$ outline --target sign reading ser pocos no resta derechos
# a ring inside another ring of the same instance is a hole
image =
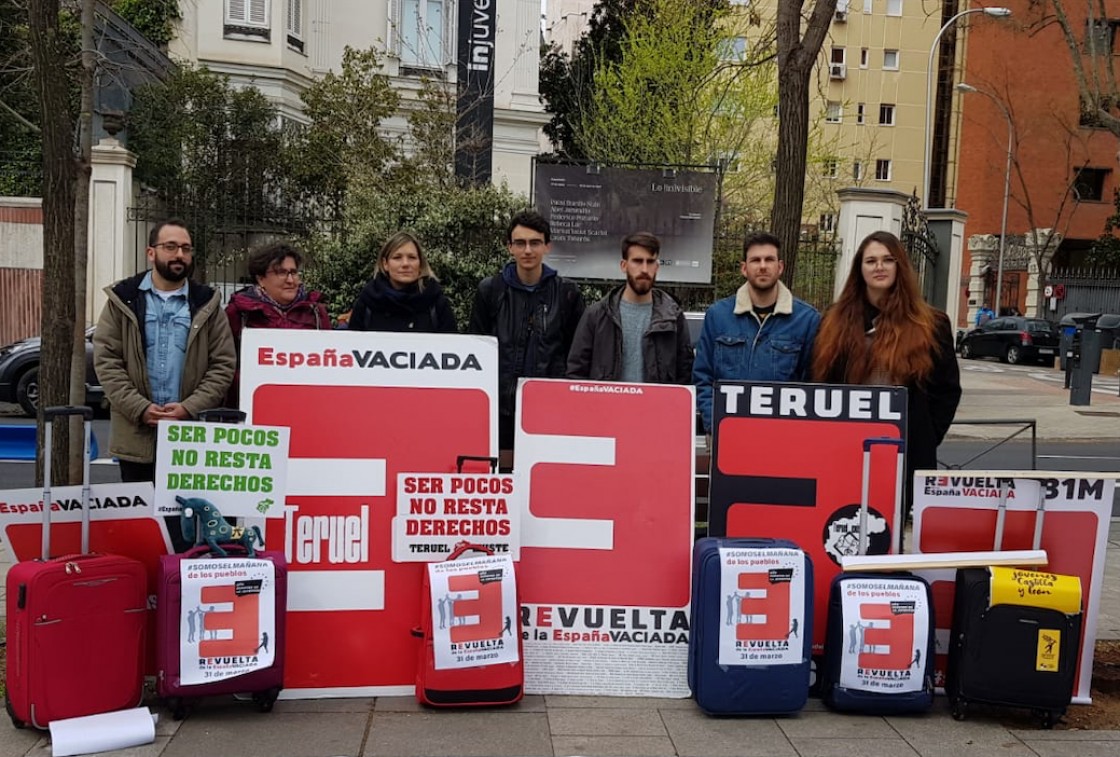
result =
[[[248,516],[283,517],[289,442],[289,429],[285,427],[253,426],[190,422],[160,422],[157,434],[155,501],[157,515],[175,515],[182,509],[175,497],[208,499],[224,516]]]

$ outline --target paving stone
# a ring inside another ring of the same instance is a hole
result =
[[[661,713],[665,725],[680,757],[796,757],[797,753],[790,741],[773,718],[712,718],[696,710],[690,711],[668,710]]]
[[[196,712],[184,721],[161,757],[198,757],[202,754],[235,755],[239,757],[332,757],[338,755],[358,755],[366,732],[367,719],[351,713],[257,713],[238,708],[228,708],[220,710]]]
[[[981,720],[954,721],[944,714],[925,717],[887,717],[887,722],[923,757],[994,757],[998,755],[1006,757],[1035,757],[1035,752],[1005,728],[996,722]]]
[[[881,738],[792,738],[791,741],[800,757],[917,757],[918,753],[900,737],[891,739]]]
[[[375,699],[371,697],[358,698],[292,699],[288,700],[282,699],[277,701],[274,706],[274,713],[323,713],[327,712],[342,713],[370,713],[374,708]]]
[[[552,736],[649,736],[662,737],[666,736],[665,726],[658,711],[642,709],[601,709],[584,708],[552,710],[548,714]]]
[[[413,695],[405,697],[378,697],[374,708],[375,712],[439,712],[441,708],[432,708],[419,703]],[[545,699],[540,695],[527,695],[519,702],[515,704],[488,708],[484,710],[491,713],[520,712],[546,712]]]
[[[7,757],[22,757],[32,751],[41,742],[46,743],[39,732],[32,729],[17,729],[11,724],[6,715],[0,715],[4,719],[0,724],[0,755]]]
[[[1025,742],[1042,741],[1120,741],[1120,731],[1098,730],[1017,730],[1011,729],[1010,733]],[[1120,755],[1120,745],[1116,750]]]
[[[1116,757],[1120,752],[1120,748],[1115,740],[1106,741],[1037,741],[1029,742],[1028,746],[1040,757]]]
[[[552,757],[553,751],[547,714],[528,712],[524,713],[476,711],[434,711],[410,713],[374,712],[362,757],[442,757],[448,755],[459,757],[503,757],[507,756],[530,757]]]
[[[551,710],[562,708],[601,708],[624,709],[696,709],[693,699],[687,698],[678,699],[656,698],[626,697],[592,696],[559,695],[544,695],[547,707]]]
[[[667,737],[625,737],[603,736],[564,736],[553,738],[553,750],[556,757],[564,757],[570,755],[593,755],[599,757],[674,757],[677,753],[671,740]]]
[[[842,739],[887,739],[898,738],[899,734],[881,717],[832,713],[828,712],[808,712],[794,718],[777,719],[777,724],[791,740],[798,738],[807,739],[823,738]]]

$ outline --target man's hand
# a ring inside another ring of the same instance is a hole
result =
[[[189,412],[178,402],[174,402],[163,405],[164,418],[168,420],[189,420],[191,416]]]
[[[191,417],[189,413],[180,403],[174,402],[161,406],[154,404],[150,404],[142,416],[142,421],[149,426],[156,427],[161,420],[187,420]]]
[[[142,416],[142,422],[146,425],[153,427],[157,426],[159,421],[163,416],[163,408],[160,406],[153,403],[146,408]]]

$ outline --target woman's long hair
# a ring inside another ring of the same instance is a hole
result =
[[[814,347],[812,373],[815,381],[838,381],[857,384],[866,382],[874,373],[883,372],[894,382],[901,385],[925,380],[932,370],[936,322],[935,312],[923,299],[916,274],[906,251],[897,237],[885,230],[871,233],[862,241],[855,256],[845,285],[838,299],[825,313]],[[879,303],[880,313],[875,322],[875,330],[869,346],[866,333],[865,314],[870,305],[862,269],[862,262],[866,250],[871,243],[880,243],[894,256],[896,263],[896,281]]]
[[[380,250],[375,264],[374,277],[384,276],[388,278],[388,273],[382,268],[392,254],[407,243],[411,243],[416,247],[419,261],[419,277],[417,281],[418,288],[422,291],[426,282],[430,280],[437,280],[429,264],[428,259],[417,237],[407,231],[400,231],[390,237],[383,245]]]

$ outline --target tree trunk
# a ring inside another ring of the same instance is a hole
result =
[[[76,406],[85,404],[85,385],[86,363],[85,345],[88,242],[89,233],[92,126],[96,56],[94,46],[94,0],[82,0],[81,25],[81,85],[78,146],[79,152],[76,168],[74,199],[74,296],[75,318],[73,322],[72,351],[70,365],[70,389],[69,404]],[[69,479],[74,482],[81,480],[84,438],[80,432],[81,424],[76,418],[71,421],[71,433],[68,458]]]
[[[67,51],[59,30],[59,0],[29,0],[29,37],[35,80],[40,102],[43,162],[43,269],[39,408],[68,403],[74,317],[74,185],[73,124],[68,101],[68,82],[65,68]],[[60,425],[54,437],[52,481],[66,481],[69,432],[65,425]],[[39,412],[40,439],[43,415]]]
[[[771,214],[771,230],[779,239],[785,263],[783,279],[792,290],[795,281],[805,189],[809,116],[809,83],[814,66],[835,12],[837,0],[814,0],[810,16],[803,20],[802,0],[778,0],[776,32],[777,50],[779,108],[778,143],[774,202]]]
[[[770,224],[772,233],[780,240],[784,267],[783,280],[792,289],[795,280],[805,189],[809,116],[809,81],[811,69],[802,71],[793,66],[782,67],[779,63],[779,135],[776,162],[775,192]]]

